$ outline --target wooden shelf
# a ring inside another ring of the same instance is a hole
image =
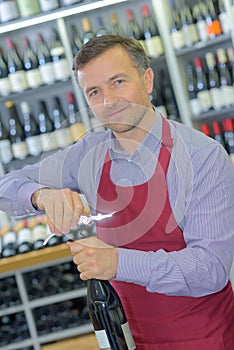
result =
[[[42,346],[42,350],[58,350],[56,349],[63,350],[68,350],[66,349],[73,350],[81,349],[84,350],[98,350],[99,348],[96,338],[94,334],[90,334],[90,335],[81,336],[74,338],[69,339],[53,343],[54,344],[49,344]]]
[[[25,254],[20,254],[13,257],[5,258],[0,259],[0,273],[4,273],[8,272],[13,271],[31,266],[49,262],[54,260],[61,259],[71,256],[70,251],[65,244],[61,244],[51,247],[47,247],[43,249],[37,251],[33,251]]]

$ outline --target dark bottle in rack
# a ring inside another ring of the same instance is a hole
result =
[[[53,65],[51,56],[47,45],[44,40],[43,36],[39,33],[37,35],[38,44],[37,51],[37,55],[39,63],[39,69],[42,81],[44,84],[49,85],[55,83],[55,77]]]
[[[181,19],[179,15],[179,11],[178,0],[176,1],[178,2],[175,1],[174,5],[172,8],[172,16],[171,35],[172,44],[174,48],[174,49],[179,50],[186,46],[185,41],[184,34],[182,30],[182,26]]]
[[[212,106],[214,110],[218,110],[222,109],[225,105],[223,92],[220,87],[220,83],[219,78],[216,62],[214,54],[212,52],[208,52],[205,54],[205,58],[208,70],[207,75],[208,86],[212,104]]]
[[[0,159],[3,164],[7,164],[10,163],[13,158],[13,157],[10,140],[9,140],[8,136],[8,132],[6,129],[4,124],[3,123],[1,116],[0,117]]]
[[[32,250],[38,250],[44,248],[44,247],[43,243],[46,237],[47,236],[45,223],[43,221],[43,217],[40,215],[39,214],[31,224],[30,222],[30,227],[32,231]]]
[[[142,30],[138,24],[135,18],[135,16],[132,10],[133,9],[128,8],[126,11],[127,20],[127,24],[126,33],[128,37],[136,39],[141,43],[144,48],[145,48],[145,39],[144,34]]]
[[[114,35],[126,36],[124,31],[120,24],[119,23],[118,18],[116,13],[111,13],[111,14],[110,18],[112,27],[111,28],[111,33]]]
[[[72,24],[70,27],[71,33],[71,43],[73,56],[75,57],[75,56],[78,52],[82,46],[82,42],[80,36],[76,27],[76,26]]]
[[[22,226],[18,228],[17,237],[17,253],[19,254],[23,254],[31,251],[32,249],[32,239],[31,230],[29,229],[27,219],[23,219],[25,220],[22,220]]]
[[[8,69],[6,61],[4,56],[3,55],[3,51],[0,47],[0,96],[7,96],[12,90],[8,76]]]
[[[217,51],[217,56],[218,66],[220,78],[220,83],[221,89],[223,93],[224,103],[225,107],[229,107],[234,105],[234,88],[230,71],[228,65],[227,56],[225,50],[221,48],[220,47]]]
[[[196,78],[197,96],[200,103],[202,112],[208,112],[212,107],[212,103],[209,90],[208,87],[207,78],[204,69],[202,61],[200,57],[197,55],[194,59],[194,63],[195,69]]]
[[[82,19],[82,27],[83,31],[82,42],[84,44],[88,42],[91,38],[95,37],[95,34],[92,29],[90,21],[87,17],[83,18]]]
[[[193,21],[189,6],[183,1],[182,3],[181,10],[182,30],[184,34],[185,42],[185,43],[187,47],[191,46],[195,43],[199,41],[199,39],[196,26]]]
[[[201,113],[201,106],[199,100],[197,96],[197,91],[196,82],[194,74],[193,65],[190,63],[188,63],[186,73],[187,71],[187,89],[189,97],[189,103],[191,111],[193,116],[199,116]]]
[[[53,63],[53,67],[55,75],[55,79],[58,81],[64,81],[69,79],[70,77],[70,71],[67,59],[65,54],[65,50],[60,39],[58,32],[54,29],[52,30],[53,34],[53,38],[51,43],[50,52],[52,59]]]
[[[103,22],[103,20],[101,16],[97,16],[96,18],[97,24],[96,36],[101,36],[109,34],[109,32],[105,26]]]
[[[205,16],[206,10],[205,4],[203,1],[199,0],[198,0],[194,2],[192,12],[194,20],[195,18],[197,30],[198,36],[200,41],[206,42],[208,38],[208,34],[207,32]]]
[[[69,119],[65,117],[65,116],[59,97],[54,97],[53,100],[53,117],[54,129],[55,129],[54,133],[56,141],[57,144],[59,148],[63,148],[73,143],[70,131],[70,126]]]
[[[217,14],[212,0],[207,0],[206,3],[206,26],[207,30],[208,38],[212,39],[222,34],[222,30],[220,22]]]
[[[6,38],[6,44],[8,52],[7,60],[8,72],[8,77],[10,81],[12,92],[21,92],[27,89],[28,87],[25,71],[24,66],[22,60],[17,51],[16,47],[11,38],[7,37],[9,38]]]
[[[87,304],[90,318],[94,328],[96,336],[100,349],[123,350],[132,350],[136,348],[125,314],[120,298],[112,286],[109,281],[92,279],[87,281]]]
[[[153,20],[150,14],[149,7],[145,4],[141,6],[141,10],[143,18],[143,29],[145,40],[145,42],[144,40],[146,50],[149,57],[155,58],[162,55],[164,52],[164,50],[159,32],[156,24]]]
[[[70,131],[73,142],[75,142],[79,140],[84,136],[86,132],[83,124],[80,118],[80,116],[77,105],[75,99],[75,98],[72,92],[67,92],[66,96],[67,100],[67,105],[68,117],[70,125]]]
[[[213,121],[212,124],[213,134],[213,138],[225,148],[225,144],[222,131],[221,132],[221,128],[220,125],[218,121]]]
[[[9,228],[11,227],[5,227],[3,231],[2,232],[2,256],[3,258],[7,258],[13,256],[15,256],[17,253],[17,239],[16,232],[11,229]]]
[[[25,159],[28,154],[28,150],[26,145],[24,131],[21,124],[14,102],[9,100],[10,101],[6,101],[5,106],[7,108],[9,115],[8,123],[9,127],[9,137],[11,141],[13,156],[17,159]]]
[[[29,88],[36,88],[42,85],[43,84],[40,73],[39,68],[39,64],[38,59],[36,55],[32,49],[29,41],[28,38],[24,37],[23,40],[24,51],[23,58],[24,67],[26,72],[26,76],[27,82]]]
[[[28,102],[23,100],[20,104],[23,117],[23,125],[25,137],[25,140],[27,147],[29,155],[36,156],[42,153],[42,145],[41,141],[39,128],[37,123],[33,116],[31,108]]]
[[[58,148],[58,145],[55,138],[54,129],[53,124],[49,116],[45,101],[41,100],[37,103],[39,104],[39,108],[38,117],[37,117],[40,133],[40,138],[42,146],[42,150],[46,152],[54,150]]]
[[[225,144],[226,149],[231,158],[233,164],[234,166],[234,125],[233,121],[231,118],[227,118],[223,120],[223,133]]]

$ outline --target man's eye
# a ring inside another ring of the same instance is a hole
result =
[[[116,86],[117,85],[121,85],[119,84],[123,83],[123,80],[121,79],[119,79],[115,81]]]
[[[92,91],[91,91],[89,95],[90,97],[95,96],[98,94],[98,90],[94,90]]]

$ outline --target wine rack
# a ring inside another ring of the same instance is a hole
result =
[[[65,338],[90,333],[93,329],[88,315],[86,299],[86,283],[79,279],[79,274],[65,245],[63,244],[56,247],[46,249],[42,251],[32,252],[24,254],[24,261],[21,268],[15,269],[20,256],[4,259],[0,262],[0,268],[1,272],[0,279],[0,350],[26,349],[39,350],[42,344],[50,343]],[[48,249],[53,254],[52,260],[48,253]]]

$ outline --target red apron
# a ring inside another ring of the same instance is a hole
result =
[[[163,294],[147,292],[145,287],[136,284],[116,281],[111,282],[121,298],[133,335],[138,350],[234,350],[234,297],[230,282],[222,291],[208,296],[195,298],[184,296],[168,296]],[[168,252],[181,250],[186,247],[182,232],[176,222],[170,205],[166,181],[166,175],[171,155],[172,141],[169,123],[162,117],[162,142],[158,162],[153,176],[145,183],[136,186],[122,187],[114,184],[110,177],[111,161],[108,150],[103,167],[98,189],[97,212],[117,212],[112,219],[97,223],[97,236],[105,242],[114,246],[145,251],[155,251],[162,249]]]

